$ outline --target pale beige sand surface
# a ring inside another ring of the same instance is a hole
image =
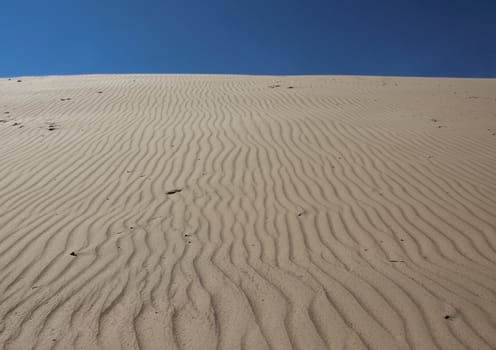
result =
[[[0,349],[492,349],[496,348],[496,80],[355,77],[287,77],[128,75],[0,79]]]

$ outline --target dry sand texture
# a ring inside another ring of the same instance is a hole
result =
[[[287,77],[134,75],[23,78],[0,81],[0,349],[492,349],[496,348],[496,80],[353,77]]]

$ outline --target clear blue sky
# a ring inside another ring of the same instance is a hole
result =
[[[0,7],[0,77],[29,75],[107,73],[228,73],[251,74],[333,74],[496,77],[496,0],[381,0],[299,0],[202,0],[3,0]]]

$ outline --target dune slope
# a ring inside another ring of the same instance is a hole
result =
[[[289,77],[132,75],[23,78],[0,81],[0,349],[496,349],[496,80],[357,77]]]

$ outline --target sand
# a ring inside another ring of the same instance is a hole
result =
[[[33,77],[0,79],[0,349],[492,349],[496,348],[496,80],[322,76],[298,77],[185,75],[105,75],[99,76]]]

